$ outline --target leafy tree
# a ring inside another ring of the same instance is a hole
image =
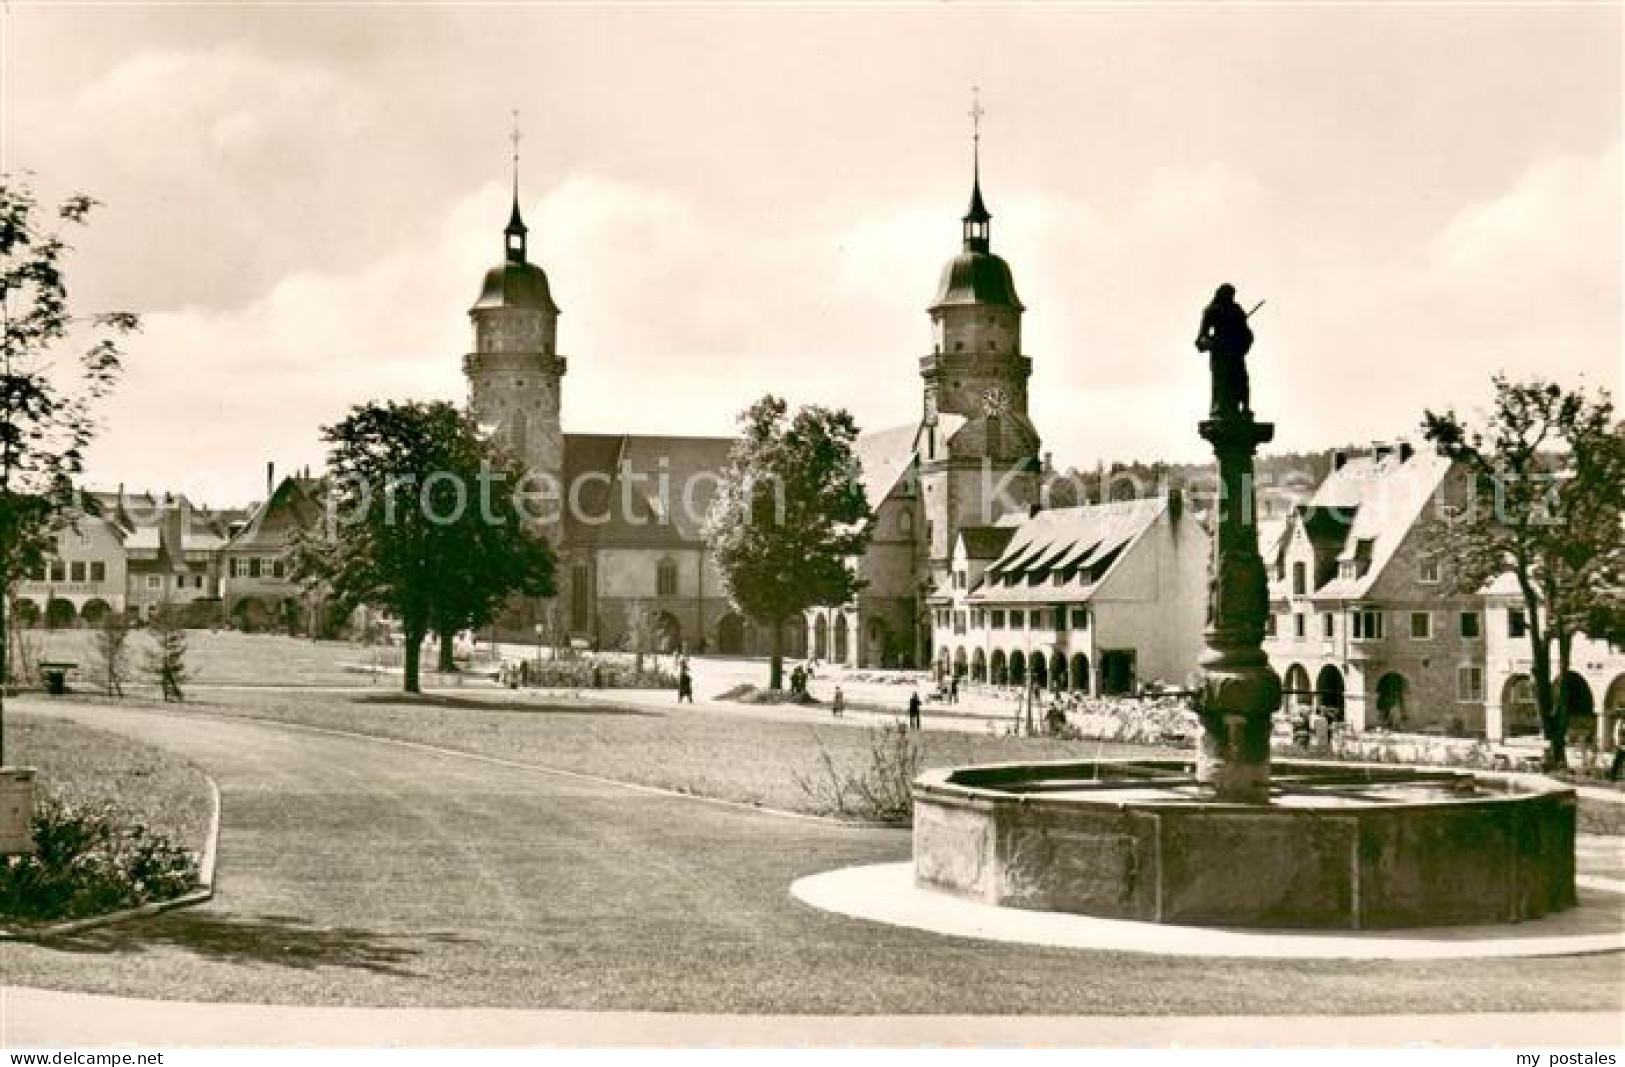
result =
[[[123,696],[123,685],[129,678],[129,626],[124,611],[108,610],[91,638],[90,659],[90,675],[101,682],[105,695],[111,698]]]
[[[740,414],[741,434],[732,449],[706,524],[706,539],[719,568],[731,604],[771,634],[770,689],[783,687],[783,625],[813,606],[846,604],[862,586],[850,564],[868,545],[870,514],[853,449],[859,431],[848,412],[807,405],[790,416],[786,402],[769,394]]]
[[[1564,765],[1570,695],[1565,692],[1575,635],[1618,610],[1625,575],[1625,423],[1616,422],[1612,401],[1606,390],[1593,397],[1540,379],[1517,383],[1497,374],[1493,410],[1485,427],[1471,428],[1452,410],[1425,413],[1423,431],[1443,455],[1464,465],[1472,480],[1471,506],[1432,524],[1429,537],[1456,588],[1470,592],[1510,573],[1521,595],[1532,662],[1531,681],[1552,765]]]
[[[151,627],[155,645],[147,660],[147,671],[159,688],[164,702],[184,702],[183,684],[191,677],[185,662],[188,649],[182,609],[165,601],[154,611]]]
[[[344,612],[364,603],[395,615],[404,631],[404,691],[418,693],[421,644],[430,631],[445,634],[488,625],[509,595],[549,596],[553,595],[553,550],[529,522],[518,493],[522,476],[509,460],[480,438],[473,424],[448,403],[358,405],[343,421],[323,429],[330,451],[329,522],[326,529],[301,538],[295,549],[295,574],[305,581],[327,585]]]
[[[70,313],[63,261],[70,247],[39,206],[27,180],[0,174],[0,317],[3,321],[3,339],[0,343],[0,606],[9,603],[14,582],[38,567],[50,545],[53,521],[75,504],[71,481],[82,472],[84,452],[96,432],[91,405],[111,390],[120,370],[119,338],[139,327],[136,316],[122,312],[76,317]],[[83,225],[96,201],[76,194],[55,209],[55,226]],[[0,608],[0,680],[7,677],[6,613]],[[0,764],[4,764],[4,686],[0,684]],[[62,348],[74,349],[72,358],[62,358]]]

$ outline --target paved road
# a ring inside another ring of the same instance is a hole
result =
[[[752,1013],[1143,1013],[1152,1014],[1620,1010],[1618,957],[1447,965],[1199,962],[994,945],[881,926],[816,911],[791,899],[786,887],[799,876],[840,866],[903,859],[910,849],[907,834],[761,814],[365,739],[328,736],[266,723],[210,719],[178,713],[76,708],[66,714],[176,750],[206,768],[222,786],[223,822],[215,902],[51,944],[0,946],[0,973],[10,985],[160,999],[332,1005],[460,1006]]]

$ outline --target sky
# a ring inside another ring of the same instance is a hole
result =
[[[559,305],[566,431],[729,435],[738,412],[763,392],[849,409],[866,429],[914,422],[921,410],[918,358],[929,351],[928,303],[958,240],[971,180],[971,86],[981,87],[982,172],[995,250],[1010,262],[1023,303],[1034,421],[1059,468],[1125,459],[1200,460],[1208,368],[1192,344],[1201,307],[1224,280],[1259,310],[1251,366],[1255,410],[1277,424],[1276,449],[1299,450],[1415,435],[1424,408],[1480,409],[1497,371],[1622,392],[1622,5],[694,5],[37,4],[12,0],[1,17],[0,171],[28,171],[44,199],[82,190],[102,201],[67,265],[75,310],[134,310],[144,317],[88,465],[93,484],[182,490],[209,504],[243,503],[262,494],[266,467],[321,466],[320,428],[370,398],[466,400],[460,360],[472,343],[467,313],[485,269],[500,261],[509,204],[512,111],[522,127],[520,185],[532,259],[546,269]]]

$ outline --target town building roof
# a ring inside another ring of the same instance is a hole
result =
[[[1076,602],[1090,599],[1115,565],[1148,528],[1168,511],[1168,499],[1162,496],[1040,511],[1030,516],[1004,516],[997,525],[1012,531],[1009,541],[983,580],[966,599],[981,604]]]
[[[1362,454],[1348,457],[1324,481],[1307,504],[1298,506],[1289,522],[1293,532],[1301,530],[1315,546],[1316,558],[1354,564],[1353,568],[1334,567],[1330,578],[1312,591],[1315,598],[1357,599],[1366,595],[1414,525],[1425,516],[1425,509],[1441,488],[1451,468],[1451,460],[1430,450],[1382,446]]]

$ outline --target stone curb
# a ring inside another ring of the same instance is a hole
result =
[[[911,861],[840,868],[795,880],[789,895],[810,907],[851,918],[945,936],[1056,948],[1139,953],[1167,958],[1222,958],[1260,960],[1309,960],[1430,961],[1571,956],[1625,953],[1625,911],[1614,904],[1593,901],[1540,920],[1501,926],[1451,927],[1394,931],[1280,930],[1181,926],[1004,907],[920,887],[915,882]]]
[[[212,777],[205,774],[211,797],[211,811],[210,822],[199,864],[198,888],[179,897],[145,904],[113,912],[34,929],[15,931],[0,928],[0,941],[38,941],[53,937],[69,935],[133,919],[148,917],[179,908],[207,902],[213,898],[221,813],[221,798],[218,786]]]

